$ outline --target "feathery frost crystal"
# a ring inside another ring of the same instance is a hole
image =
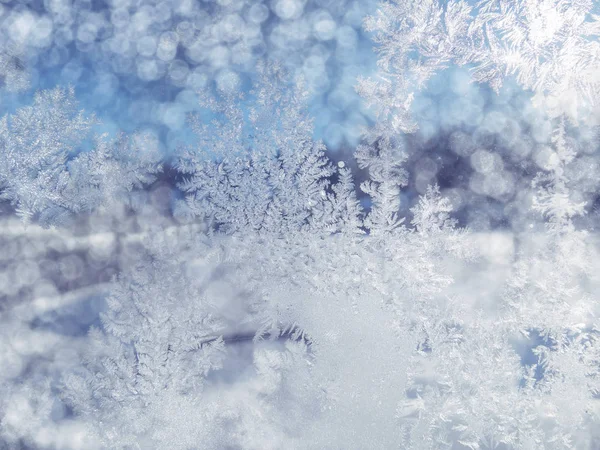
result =
[[[420,449],[588,450],[600,448],[600,356],[598,219],[599,177],[597,102],[600,97],[599,3],[591,0],[384,0],[164,1],[163,0],[0,2],[0,316],[0,449]],[[378,66],[368,66],[373,44]]]

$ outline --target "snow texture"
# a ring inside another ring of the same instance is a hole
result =
[[[600,290],[598,112],[600,93],[599,5],[593,0],[382,0],[378,2],[342,0],[70,0],[0,1],[0,449],[419,449],[588,450],[600,448],[600,327],[597,297]]]

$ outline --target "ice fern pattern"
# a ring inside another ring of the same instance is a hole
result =
[[[130,133],[101,131],[101,120],[82,110],[74,87],[39,90],[26,107],[20,93],[6,96],[17,104],[0,119],[0,195],[7,217],[14,213],[28,228],[7,219],[0,229],[0,449],[266,449],[587,450],[600,448],[600,329],[598,305],[597,185],[577,172],[595,170],[594,130],[598,93],[598,4],[589,0],[382,0],[364,23],[379,56],[376,73],[358,81],[357,89],[368,109],[360,143],[332,148],[326,114],[313,114],[318,96],[337,109],[344,102],[315,88],[315,72],[333,45],[340,62],[353,33],[320,10],[326,2],[281,0],[269,3],[219,2],[225,33],[213,24],[215,48],[206,58],[194,53],[204,16],[182,21],[196,3],[134,2],[109,16],[119,30],[129,20],[140,28],[151,17],[161,36],[146,36],[133,46],[108,44],[121,71],[131,64],[159,98],[177,97],[177,101],[151,104],[161,115],[157,133],[144,126]],[[417,133],[421,117],[413,110],[436,76],[464,66],[496,114],[506,105],[504,87],[512,84],[527,112],[520,123],[531,147],[516,156],[503,147],[509,140],[478,124],[434,136]],[[294,40],[311,33],[319,42],[302,68],[265,56],[252,66],[241,54],[263,51],[239,47],[237,29],[275,29],[271,45],[278,46],[287,26],[295,26]],[[82,52],[108,32],[94,1],[72,47]],[[512,175],[519,191],[505,196],[479,192],[475,182],[499,167]],[[0,80],[17,91],[23,64],[0,51]],[[131,95],[120,100],[133,110],[141,108],[133,80],[120,73],[98,89],[122,82]],[[188,68],[190,54],[216,65],[207,71]],[[498,219],[495,226],[472,228],[484,214]],[[240,77],[223,64],[230,59],[250,72]],[[64,69],[64,75],[85,80],[88,74]],[[449,132],[453,155],[443,154]],[[185,145],[168,147],[180,134]],[[308,27],[302,16],[317,18]],[[471,179],[462,183],[462,166]]]
[[[181,214],[190,213],[207,218],[211,223],[227,232],[252,230],[285,236],[301,230],[335,232],[352,225],[358,225],[358,209],[355,201],[345,198],[352,195],[352,183],[346,170],[340,169],[340,186],[331,186],[331,177],[336,171],[325,155],[325,148],[322,142],[312,140],[313,124],[306,110],[307,92],[300,80],[287,87],[283,69],[276,65],[260,66],[258,84],[250,94],[255,105],[249,112],[244,110],[243,102],[248,100],[225,93],[216,93],[221,99],[209,98],[205,103],[215,117],[207,124],[196,119],[194,130],[198,137],[199,146],[187,152],[177,166],[182,173],[189,174],[179,186],[187,195]]]
[[[186,252],[186,248],[170,247],[156,238],[149,249],[140,249],[147,254],[119,279],[107,300],[109,309],[102,317],[104,333],[99,330],[90,331],[90,345],[86,352],[84,371],[67,376],[65,398],[78,414],[89,421],[99,439],[108,447],[123,447],[137,445],[149,438],[161,443],[165,432],[174,433],[173,425],[168,423],[177,409],[200,412],[203,408],[203,386],[206,375],[221,366],[224,351],[222,333],[223,325],[215,311],[214,300],[205,294],[207,282],[215,268],[209,263],[203,273],[190,274],[187,265],[181,259]],[[207,439],[199,434],[201,426],[195,435],[177,439]],[[143,420],[139,420],[139,413],[144,408],[147,412]],[[182,423],[181,433],[190,433]],[[196,419],[203,422],[207,419],[201,416]],[[211,259],[210,254],[205,256],[208,263]],[[114,430],[115,425],[122,431]]]
[[[5,115],[0,121],[0,145],[2,158],[0,180],[3,186],[2,197],[15,205],[17,213],[27,222],[34,218],[46,226],[63,224],[76,214],[88,212],[120,196],[125,196],[135,188],[151,182],[154,176],[160,169],[160,157],[155,150],[156,144],[143,136],[121,137],[110,141],[106,136],[94,136],[92,128],[97,122],[93,116],[86,116],[78,107],[73,88],[57,89],[37,93],[32,106],[20,108],[15,114]]]
[[[453,65],[470,67],[473,81],[485,83],[498,92],[507,78],[512,77],[525,89],[533,91],[535,104],[553,119],[565,113],[573,120],[587,120],[586,114],[595,110],[600,86],[597,74],[600,61],[598,57],[600,29],[594,1],[547,0],[483,0],[475,2],[426,0],[422,1],[382,1],[376,14],[366,19],[365,28],[375,34],[380,71],[377,77],[361,80],[360,91],[369,103],[398,131],[410,132],[415,130],[416,124],[410,114],[410,107],[414,97],[434,74]]]

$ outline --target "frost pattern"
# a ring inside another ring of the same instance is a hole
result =
[[[388,119],[395,131],[413,132],[417,125],[411,117],[410,109],[414,96],[435,73],[454,64],[471,68],[473,80],[486,83],[498,92],[507,77],[514,77],[523,88],[533,91],[536,104],[553,119],[565,113],[573,119],[586,121],[583,111],[593,111],[596,107],[600,84],[597,74],[600,61],[598,57],[600,28],[593,1],[547,0],[484,0],[476,2],[458,1],[442,2],[437,0],[415,1],[392,0],[380,3],[377,13],[366,20],[365,29],[375,33],[379,61],[380,73],[377,78],[362,80],[359,92],[379,113],[380,117]]]
[[[240,95],[219,93],[220,99],[207,98],[206,105],[215,117],[208,124],[196,119],[194,128],[200,143],[199,147],[188,152],[179,162],[177,168],[189,177],[179,186],[187,195],[182,211],[202,216],[227,232],[253,230],[286,236],[301,230],[334,232],[359,225],[359,212],[348,170],[340,169],[340,186],[331,186],[330,178],[336,171],[325,156],[323,143],[312,140],[313,123],[306,110],[307,93],[301,81],[290,87],[286,87],[284,71],[276,65],[260,66],[260,78],[256,87],[250,94],[256,106],[245,112],[243,104],[246,100]]]
[[[24,65],[21,61],[18,56],[15,56],[8,52],[4,52],[0,51],[0,80],[5,87],[9,91],[21,91],[26,90],[29,86],[29,80]]]
[[[72,88],[65,90],[57,89],[37,92],[32,105],[21,108],[14,114],[4,116],[0,121],[0,182],[3,188],[1,196],[16,206],[17,212],[26,222],[35,217],[46,226],[65,223],[72,215],[89,211],[112,199],[152,180],[152,175],[160,169],[160,156],[152,148],[152,143],[139,137],[133,138],[122,137],[112,142],[97,136],[94,149],[86,150],[92,135],[92,128],[97,122],[93,116],[87,117],[80,111]]]
[[[597,20],[589,0],[485,1],[477,2],[384,1],[365,27],[376,34],[380,57],[380,77],[360,83],[360,92],[380,115],[353,156],[363,175],[359,189],[370,198],[370,207],[362,209],[351,164],[330,162],[324,145],[313,138],[313,122],[307,110],[308,90],[274,62],[259,63],[250,93],[220,84],[201,93],[202,111],[191,120],[196,143],[165,164],[178,181],[167,200],[175,204],[173,211],[153,210],[151,196],[135,195],[165,174],[157,141],[146,135],[94,136],[95,119],[80,112],[72,89],[40,91],[32,103],[0,121],[0,179],[3,199],[12,203],[23,220],[69,230],[70,221],[88,215],[91,222],[111,219],[112,208],[127,211],[116,219],[156,214],[156,223],[137,234],[118,223],[119,271],[108,285],[100,323],[79,339],[70,369],[57,374],[49,362],[36,376],[24,375],[30,367],[0,371],[0,436],[7,447],[52,447],[51,431],[57,409],[69,407],[58,420],[85,436],[88,448],[265,449],[293,448],[538,449],[597,448],[600,441],[598,314],[595,304],[598,253],[591,235],[577,225],[588,205],[578,197],[569,174],[579,154],[572,137],[577,134],[580,101],[592,105],[596,95]],[[514,257],[494,267],[479,250],[495,236],[479,236],[457,225],[450,200],[438,185],[430,185],[405,214],[400,190],[411,186],[406,133],[416,131],[410,108],[416,94],[436,72],[453,64],[471,65],[474,80],[487,83],[498,92],[509,75],[530,90],[555,129],[544,167],[532,182],[531,212],[541,215],[546,230],[517,236]],[[27,308],[52,303],[38,298],[30,304],[11,307],[0,320],[3,357],[17,361],[15,348],[23,347],[16,324],[33,329],[38,318]],[[277,1],[278,16],[290,21],[303,4]],[[175,59],[177,44],[166,33],[158,49],[165,59]],[[577,103],[564,104],[565,92]]]

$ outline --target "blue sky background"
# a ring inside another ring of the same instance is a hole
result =
[[[149,131],[158,136],[166,155],[174,155],[181,146],[192,141],[185,117],[198,108],[195,92],[208,86],[247,90],[252,81],[256,60],[266,58],[282,62],[292,74],[304,76],[312,93],[310,109],[315,125],[315,138],[323,139],[333,160],[344,160],[356,171],[358,183],[367,175],[357,169],[351,157],[364,129],[373,123],[373,114],[367,110],[355,91],[358,76],[369,77],[377,71],[376,56],[370,36],[361,29],[364,18],[377,10],[375,0],[280,0],[258,1],[228,0],[30,0],[2,1],[0,5],[0,47],[16,57],[30,73],[30,89],[16,94],[1,90],[0,113],[13,111],[17,106],[30,103],[34,90],[73,84],[82,107],[102,119],[98,132]],[[414,101],[413,112],[420,129],[414,136],[406,136],[410,184],[402,193],[401,211],[405,214],[428,185],[437,182],[452,201],[461,224],[480,230],[509,227],[518,230],[526,229],[534,219],[527,214],[531,178],[544,165],[550,139],[550,123],[530,105],[529,96],[509,80],[498,96],[488,88],[472,84],[468,70],[452,67],[434,77]],[[598,165],[592,135],[578,139],[583,152],[576,169],[586,179],[580,196],[594,206],[598,184],[593,174]]]
[[[52,0],[43,2],[8,2],[0,11],[0,42],[26,42],[25,49],[18,54],[30,71],[30,91],[16,95],[3,92],[2,112],[13,110],[17,106],[28,102],[33,90],[69,84],[73,85],[83,108],[98,115],[108,132],[150,129],[160,135],[167,151],[172,151],[177,147],[187,113],[196,109],[195,91],[215,82],[224,85],[237,78],[242,89],[251,80],[255,60],[264,57],[280,61],[295,74],[305,76],[313,93],[311,111],[315,118],[315,137],[324,139],[332,150],[355,146],[369,120],[354,90],[357,75],[365,76],[374,70],[376,60],[369,38],[361,31],[362,19],[375,7],[373,1],[300,1],[290,0],[266,2],[207,1],[185,2],[126,1],[65,2]],[[179,40],[175,50],[160,52],[160,43],[174,36]],[[37,38],[35,27],[52,22],[50,35]],[[71,26],[59,24],[68,21],[62,16],[70,16]]]

